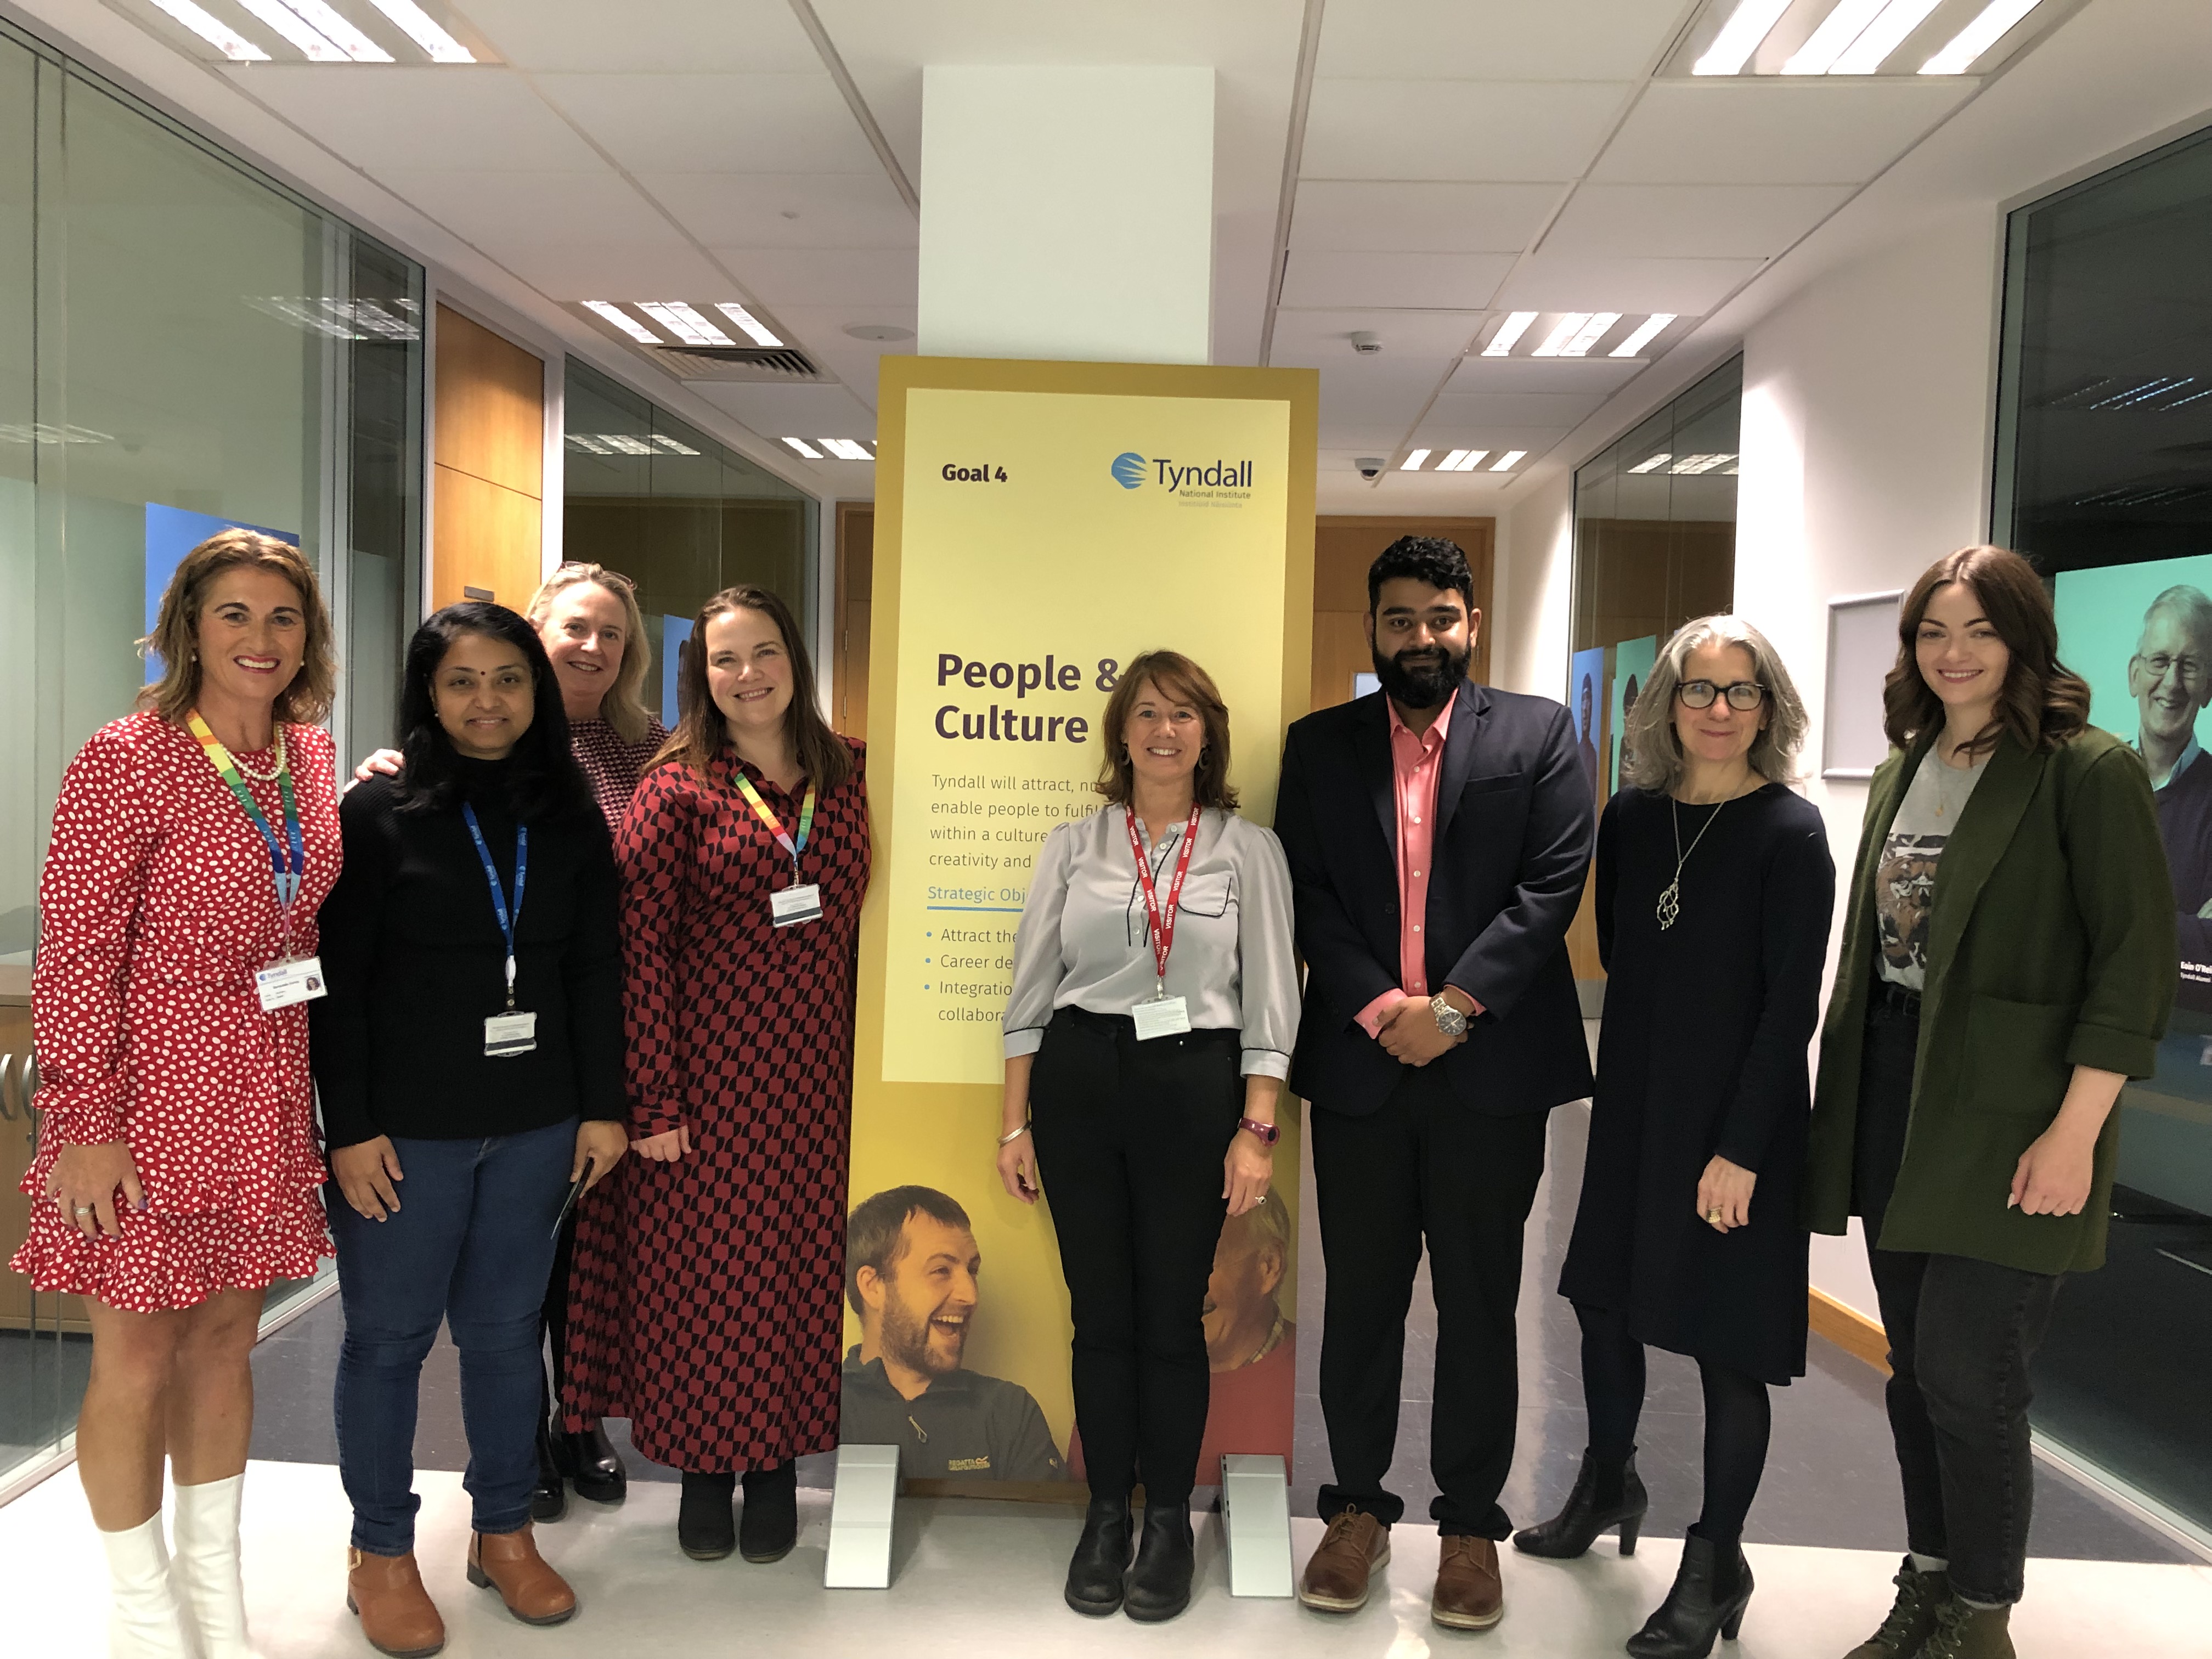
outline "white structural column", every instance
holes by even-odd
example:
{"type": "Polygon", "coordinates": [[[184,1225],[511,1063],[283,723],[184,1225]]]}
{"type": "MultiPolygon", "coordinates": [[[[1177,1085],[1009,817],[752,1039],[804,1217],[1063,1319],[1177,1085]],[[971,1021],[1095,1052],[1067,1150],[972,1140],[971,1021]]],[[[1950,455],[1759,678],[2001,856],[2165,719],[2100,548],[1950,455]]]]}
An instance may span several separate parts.
{"type": "Polygon", "coordinates": [[[1211,68],[1021,66],[934,66],[924,70],[918,349],[924,355],[1205,364],[1210,360],[1214,169],[1214,72],[1211,68]]]}

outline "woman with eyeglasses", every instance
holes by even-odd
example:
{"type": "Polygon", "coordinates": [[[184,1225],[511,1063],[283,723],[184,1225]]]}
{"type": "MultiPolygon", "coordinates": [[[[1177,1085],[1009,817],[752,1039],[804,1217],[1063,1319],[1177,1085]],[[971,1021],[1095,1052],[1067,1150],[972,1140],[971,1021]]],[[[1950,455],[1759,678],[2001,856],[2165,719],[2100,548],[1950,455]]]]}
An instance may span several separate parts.
{"type": "Polygon", "coordinates": [[[1582,1556],[1601,1531],[1618,1528],[1622,1554],[1632,1553],[1648,1500],[1633,1458],[1650,1345],[1698,1361],[1705,1409],[1703,1505],[1668,1597],[1626,1646],[1638,1659],[1704,1659],[1719,1635],[1735,1637],[1753,1587],[1739,1540],[1767,1455],[1770,1389],[1805,1372],[1809,1238],[1798,1217],[1810,1101],[1805,1053],[1815,1029],[1834,872],[1820,813],[1787,787],[1808,721],[1789,676],[1765,635],[1738,617],[1715,615],[1687,623],[1668,641],[1636,702],[1626,735],[1623,786],[1601,817],[1595,899],[1601,955],[1609,977],[1581,1199],[1560,1286],[1578,1317],[1590,1441],[1563,1512],[1515,1536],[1522,1553],[1561,1559],[1582,1556]]]}

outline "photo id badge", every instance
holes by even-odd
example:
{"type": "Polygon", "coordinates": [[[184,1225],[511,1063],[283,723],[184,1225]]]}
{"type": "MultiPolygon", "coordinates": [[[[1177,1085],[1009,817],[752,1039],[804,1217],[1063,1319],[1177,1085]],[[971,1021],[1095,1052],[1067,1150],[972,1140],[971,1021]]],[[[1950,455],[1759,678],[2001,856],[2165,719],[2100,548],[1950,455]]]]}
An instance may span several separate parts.
{"type": "Polygon", "coordinates": [[[325,996],[326,986],[318,956],[276,963],[256,973],[255,979],[261,1007],[266,1012],[325,996]]]}
{"type": "Polygon", "coordinates": [[[1192,1030],[1185,997],[1157,997],[1135,1005],[1133,1011],[1137,1041],[1146,1041],[1165,1036],[1188,1033],[1192,1030]]]}
{"type": "Polygon", "coordinates": [[[793,886],[771,893],[771,906],[774,927],[781,927],[806,922],[821,918],[823,913],[819,885],[815,883],[793,886]]]}
{"type": "Polygon", "coordinates": [[[535,1049],[535,1012],[508,1012],[486,1018],[484,1051],[487,1057],[507,1057],[528,1053],[535,1049]]]}

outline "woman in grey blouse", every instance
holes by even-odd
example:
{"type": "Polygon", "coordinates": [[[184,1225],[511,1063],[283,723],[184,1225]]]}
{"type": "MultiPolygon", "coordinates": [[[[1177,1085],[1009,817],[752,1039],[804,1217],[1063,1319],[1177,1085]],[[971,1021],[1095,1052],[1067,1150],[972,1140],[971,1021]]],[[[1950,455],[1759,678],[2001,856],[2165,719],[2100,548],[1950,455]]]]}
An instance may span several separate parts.
{"type": "Polygon", "coordinates": [[[1259,1204],[1270,1182],[1277,1109],[1296,1036],[1299,1008],[1288,866],[1273,834],[1237,815],[1226,708],[1206,672],[1177,653],[1142,654],[1126,669],[1102,721],[1101,812],[1053,830],[1040,851],[1019,932],[1005,1030],[1006,1079],[998,1169],[1010,1194],[1033,1203],[1046,1181],[1074,1322],[1073,1382],[1092,1497],[1065,1595],[1078,1612],[1164,1620],[1188,1605],[1193,1567],[1188,1503],[1209,1401],[1209,1372],[1201,1320],[1207,1281],[1223,1219],[1259,1204]],[[1133,1565],[1129,1492],[1140,1477],[1148,1496],[1133,1565]]]}

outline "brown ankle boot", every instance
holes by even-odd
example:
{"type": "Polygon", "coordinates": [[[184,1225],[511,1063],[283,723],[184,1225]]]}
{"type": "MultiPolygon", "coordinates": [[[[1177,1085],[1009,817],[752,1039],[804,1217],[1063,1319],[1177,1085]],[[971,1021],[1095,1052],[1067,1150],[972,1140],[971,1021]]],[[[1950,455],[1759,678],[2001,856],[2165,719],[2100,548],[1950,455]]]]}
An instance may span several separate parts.
{"type": "Polygon", "coordinates": [[[376,1555],[349,1547],[346,1607],[358,1615],[363,1633],[371,1644],[391,1659],[427,1659],[441,1651],[447,1638],[442,1620],[423,1586],[413,1553],[394,1557],[376,1555]]]}
{"type": "Polygon", "coordinates": [[[526,1522],[518,1532],[501,1534],[471,1534],[466,1572],[470,1582],[479,1588],[496,1588],[511,1613],[525,1623],[543,1626],[563,1623],[575,1613],[578,1601],[568,1583],[541,1558],[535,1546],[532,1526],[526,1522]]]}

